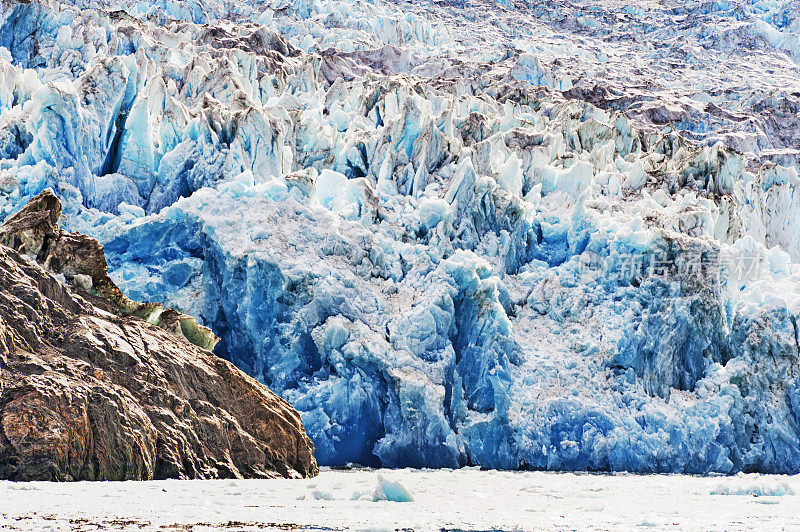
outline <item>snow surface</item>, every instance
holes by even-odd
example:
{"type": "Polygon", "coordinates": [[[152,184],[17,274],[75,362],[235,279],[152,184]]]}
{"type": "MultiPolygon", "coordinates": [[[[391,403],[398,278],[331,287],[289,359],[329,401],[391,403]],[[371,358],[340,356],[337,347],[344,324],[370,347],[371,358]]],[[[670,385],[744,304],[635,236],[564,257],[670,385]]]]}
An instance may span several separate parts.
{"type": "Polygon", "coordinates": [[[279,0],[241,2],[160,0],[152,2],[81,0],[75,3],[3,1],[0,19],[0,219],[49,185],[64,199],[65,224],[103,241],[113,277],[133,300],[161,302],[195,316],[223,339],[215,350],[281,394],[299,410],[322,465],[414,466],[660,472],[800,472],[800,265],[800,43],[800,9],[794,1],[540,1],[446,0],[434,2],[279,0]]]}
{"type": "Polygon", "coordinates": [[[200,530],[224,529],[247,530],[480,530],[631,530],[643,527],[660,530],[793,530],[800,526],[800,478],[750,475],[711,478],[679,475],[610,475],[532,472],[505,472],[462,469],[458,470],[333,471],[324,469],[318,478],[301,480],[170,481],[89,483],[22,483],[0,482],[0,528],[12,530],[95,530],[99,527],[126,530],[170,528],[200,530]],[[371,497],[380,475],[413,491],[414,501],[394,502],[371,497]],[[741,491],[736,486],[759,486],[758,490],[741,491]]]}

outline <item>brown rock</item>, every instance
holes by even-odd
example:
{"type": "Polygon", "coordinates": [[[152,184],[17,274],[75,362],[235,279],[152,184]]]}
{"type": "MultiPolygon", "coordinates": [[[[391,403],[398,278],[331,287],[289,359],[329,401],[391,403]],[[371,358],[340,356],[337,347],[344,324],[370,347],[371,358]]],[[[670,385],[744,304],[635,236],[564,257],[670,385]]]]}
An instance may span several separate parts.
{"type": "MultiPolygon", "coordinates": [[[[47,195],[37,198],[0,228],[0,240],[36,257],[66,276],[88,275],[92,280],[92,293],[66,286],[31,259],[4,245],[0,245],[0,478],[16,480],[110,480],[168,478],[299,477],[317,474],[312,445],[297,413],[290,405],[231,364],[186,341],[181,334],[155,326],[96,296],[97,280],[107,276],[101,245],[88,237],[60,232],[56,225],[61,205],[47,195]]],[[[180,312],[159,308],[166,328],[181,329],[180,312]]]]}
{"type": "MultiPolygon", "coordinates": [[[[33,258],[49,272],[62,275],[73,287],[87,295],[95,296],[111,304],[111,311],[137,316],[195,344],[210,351],[219,340],[211,330],[196,323],[195,319],[172,309],[164,309],[159,303],[141,303],[131,300],[124,295],[108,275],[103,246],[96,240],[81,234],[62,231],[57,225],[63,208],[60,201],[50,189],[46,189],[29,201],[25,207],[5,221],[0,228],[0,243],[33,258]]],[[[94,301],[105,308],[105,303],[94,301]]]]}

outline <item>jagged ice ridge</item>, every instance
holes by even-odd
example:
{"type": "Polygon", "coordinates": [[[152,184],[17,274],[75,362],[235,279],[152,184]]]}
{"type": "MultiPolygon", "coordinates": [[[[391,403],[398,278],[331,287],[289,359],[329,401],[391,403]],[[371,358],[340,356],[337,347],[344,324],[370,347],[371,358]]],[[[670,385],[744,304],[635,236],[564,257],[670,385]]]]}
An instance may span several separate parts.
{"type": "Polygon", "coordinates": [[[236,3],[204,1],[21,3],[5,0],[0,13],[0,205],[3,218],[48,186],[63,198],[65,225],[103,242],[113,279],[133,300],[158,301],[196,317],[222,338],[215,350],[289,400],[300,412],[321,464],[615,470],[675,472],[800,472],[800,331],[800,148],[800,9],[792,1],[542,2],[531,1],[349,2],[307,0],[236,3]]]}

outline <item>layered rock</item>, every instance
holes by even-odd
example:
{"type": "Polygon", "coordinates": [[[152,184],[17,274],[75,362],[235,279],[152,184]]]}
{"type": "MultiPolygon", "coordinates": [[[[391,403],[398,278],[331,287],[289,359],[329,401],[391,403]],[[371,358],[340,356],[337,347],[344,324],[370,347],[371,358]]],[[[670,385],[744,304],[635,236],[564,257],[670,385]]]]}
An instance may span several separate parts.
{"type": "Polygon", "coordinates": [[[0,229],[0,373],[0,478],[16,480],[105,480],[179,478],[302,477],[317,474],[313,445],[305,433],[298,413],[286,402],[227,362],[188,342],[180,333],[180,318],[165,320],[162,313],[148,306],[150,319],[162,322],[167,330],[128,313],[146,308],[126,300],[106,275],[102,245],[86,236],[61,232],[56,226],[62,205],[48,190],[33,199],[23,211],[8,220],[0,229]]]}
{"type": "Polygon", "coordinates": [[[219,340],[210,329],[197,324],[194,318],[171,308],[164,308],[158,303],[139,303],[126,297],[108,275],[108,270],[103,246],[96,240],[85,235],[63,231],[57,226],[62,210],[61,202],[50,189],[46,189],[35,197],[21,210],[6,220],[0,228],[0,243],[32,257],[51,273],[62,276],[66,282],[111,304],[113,311],[137,316],[168,331],[204,349],[211,350],[219,340]]]}

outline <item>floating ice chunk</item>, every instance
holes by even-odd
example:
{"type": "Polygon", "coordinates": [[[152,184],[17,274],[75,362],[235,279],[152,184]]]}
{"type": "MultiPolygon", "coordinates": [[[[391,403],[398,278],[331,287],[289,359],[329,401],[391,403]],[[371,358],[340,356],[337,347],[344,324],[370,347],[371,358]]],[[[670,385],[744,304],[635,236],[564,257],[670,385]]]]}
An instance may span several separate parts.
{"type": "Polygon", "coordinates": [[[380,501],[403,502],[414,502],[414,497],[399,481],[385,478],[381,475],[378,475],[377,485],[373,494],[373,501],[380,501]]]}
{"type": "Polygon", "coordinates": [[[334,500],[334,496],[331,491],[319,489],[315,489],[312,493],[313,498],[319,500],[324,500],[329,501],[334,500]]]}
{"type": "Polygon", "coordinates": [[[719,484],[710,491],[711,495],[738,495],[761,496],[779,496],[794,495],[795,492],[788,483],[783,481],[771,480],[758,480],[751,482],[744,482],[737,480],[719,484]]]}
{"type": "Polygon", "coordinates": [[[383,475],[378,475],[377,480],[377,484],[374,490],[357,490],[353,492],[351,499],[354,500],[378,502],[382,501],[397,502],[414,502],[414,496],[397,480],[386,479],[383,475]]]}

